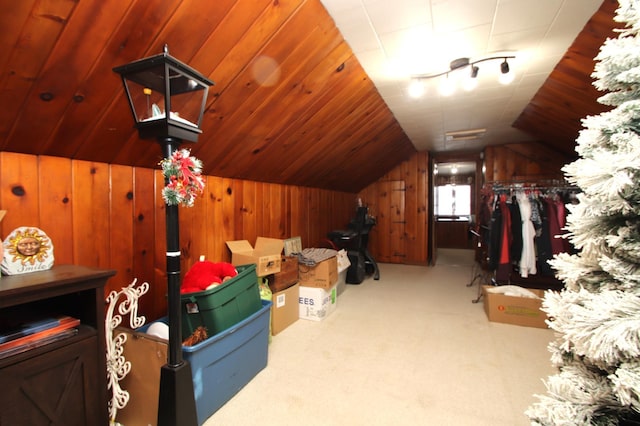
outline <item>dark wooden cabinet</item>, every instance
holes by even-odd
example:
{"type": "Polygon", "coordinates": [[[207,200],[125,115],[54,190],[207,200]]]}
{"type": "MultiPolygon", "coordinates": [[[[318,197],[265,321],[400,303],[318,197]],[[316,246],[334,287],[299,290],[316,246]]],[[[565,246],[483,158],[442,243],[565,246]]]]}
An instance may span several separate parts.
{"type": "Polygon", "coordinates": [[[59,265],[49,270],[0,278],[0,325],[15,316],[28,319],[29,317],[66,315],[81,319],[78,333],[70,337],[14,355],[0,359],[0,382],[2,389],[0,400],[0,426],[38,426],[42,425],[65,426],[107,426],[109,422],[107,404],[105,324],[105,306],[104,287],[108,278],[116,272],[72,265],[59,265]]]}
{"type": "Polygon", "coordinates": [[[466,249],[471,249],[474,247],[470,232],[469,233],[470,225],[469,220],[439,220],[436,222],[437,244],[437,248],[466,249]]]}

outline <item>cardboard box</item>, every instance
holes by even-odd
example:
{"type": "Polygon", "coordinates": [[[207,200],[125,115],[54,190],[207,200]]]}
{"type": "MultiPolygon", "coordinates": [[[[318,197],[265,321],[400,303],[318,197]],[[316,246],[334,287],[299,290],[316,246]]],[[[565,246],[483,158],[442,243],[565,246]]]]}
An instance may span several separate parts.
{"type": "Polygon", "coordinates": [[[117,411],[116,420],[123,425],[156,425],[158,414],[158,399],[160,384],[160,376],[161,368],[167,363],[168,349],[167,341],[148,334],[135,331],[122,327],[117,327],[116,332],[125,334],[127,340],[123,346],[123,354],[126,360],[131,363],[131,370],[119,383],[121,387],[129,393],[129,401],[125,407],[117,411]]]}
{"type": "Polygon", "coordinates": [[[247,240],[227,241],[226,243],[232,254],[232,264],[236,266],[248,264],[256,264],[256,275],[260,277],[280,272],[281,264],[281,255],[284,245],[283,240],[263,237],[257,237],[254,248],[247,240]]]}
{"type": "Polygon", "coordinates": [[[338,279],[337,258],[335,256],[318,263],[312,267],[301,264],[299,266],[299,280],[300,286],[322,288],[326,290],[330,289],[336,284],[338,279]]]}
{"type": "Polygon", "coordinates": [[[268,277],[268,285],[272,292],[279,292],[289,287],[298,282],[299,279],[298,274],[299,269],[297,256],[282,256],[281,261],[281,268],[280,272],[273,274],[268,277]]]}
{"type": "Polygon", "coordinates": [[[299,286],[297,283],[281,291],[273,293],[272,297],[271,320],[271,331],[272,335],[276,335],[298,320],[299,316],[298,297],[299,299],[299,286]]]}
{"type": "MultiPolygon", "coordinates": [[[[542,299],[538,299],[514,296],[510,296],[499,293],[494,293],[487,291],[487,289],[496,287],[484,285],[483,290],[484,308],[487,316],[490,321],[531,327],[544,328],[549,328],[545,322],[547,318],[546,313],[541,310],[542,299]]],[[[527,289],[542,298],[544,294],[544,290],[534,289],[527,289]]]]}
{"type": "Polygon", "coordinates": [[[332,313],[337,307],[337,284],[328,290],[320,288],[299,286],[299,317],[303,319],[318,321],[322,321],[332,313]]]}

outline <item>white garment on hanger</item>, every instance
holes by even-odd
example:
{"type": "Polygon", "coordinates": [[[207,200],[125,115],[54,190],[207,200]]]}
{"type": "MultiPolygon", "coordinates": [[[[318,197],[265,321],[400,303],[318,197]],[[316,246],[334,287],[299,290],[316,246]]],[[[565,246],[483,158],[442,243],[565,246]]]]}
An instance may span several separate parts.
{"type": "Polygon", "coordinates": [[[522,234],[523,244],[522,253],[519,264],[521,277],[526,278],[530,274],[536,274],[536,257],[534,241],[535,235],[535,229],[532,221],[531,220],[531,205],[527,195],[521,191],[517,191],[516,197],[520,211],[522,223],[522,234]]]}

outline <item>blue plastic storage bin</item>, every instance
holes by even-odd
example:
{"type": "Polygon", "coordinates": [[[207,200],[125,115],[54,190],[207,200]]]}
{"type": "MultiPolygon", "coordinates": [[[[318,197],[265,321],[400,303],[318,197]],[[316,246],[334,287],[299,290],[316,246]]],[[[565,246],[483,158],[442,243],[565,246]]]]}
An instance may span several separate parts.
{"type": "MultiPolygon", "coordinates": [[[[183,346],[183,358],[190,362],[192,373],[198,424],[201,425],[255,377],[267,364],[268,355],[270,312],[271,301],[261,300],[261,309],[238,323],[194,346],[183,346]]],[[[139,330],[145,331],[148,325],[139,330]]],[[[161,321],[168,321],[165,317],[161,321]]]]}

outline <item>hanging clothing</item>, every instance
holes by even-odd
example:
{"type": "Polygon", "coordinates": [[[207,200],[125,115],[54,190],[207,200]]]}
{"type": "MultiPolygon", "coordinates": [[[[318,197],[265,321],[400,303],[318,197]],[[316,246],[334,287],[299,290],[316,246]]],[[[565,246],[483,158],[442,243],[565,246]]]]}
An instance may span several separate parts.
{"type": "Polygon", "coordinates": [[[496,280],[499,282],[508,282],[512,268],[510,256],[510,249],[512,240],[511,219],[510,211],[506,201],[506,194],[501,194],[499,204],[502,215],[502,233],[500,243],[500,252],[499,263],[496,272],[496,280]]]}
{"type": "Polygon", "coordinates": [[[543,275],[555,275],[553,270],[548,262],[553,256],[551,242],[551,233],[549,224],[548,209],[545,202],[542,199],[536,198],[535,203],[537,204],[541,220],[541,225],[536,236],[535,243],[537,250],[537,256],[538,260],[537,267],[538,272],[543,275]]]}
{"type": "Polygon", "coordinates": [[[537,274],[536,263],[536,257],[534,240],[535,238],[535,230],[534,225],[531,219],[532,213],[532,208],[528,196],[523,192],[518,192],[516,195],[520,212],[521,224],[522,246],[522,250],[519,262],[519,268],[521,277],[526,278],[530,274],[537,274]]]}
{"type": "Polygon", "coordinates": [[[518,203],[517,196],[514,195],[511,199],[511,201],[508,205],[510,213],[511,225],[510,259],[512,264],[517,265],[521,258],[523,247],[522,222],[520,210],[518,203]]]}
{"type": "Polygon", "coordinates": [[[557,207],[554,201],[551,198],[547,197],[544,200],[547,210],[547,217],[549,222],[550,240],[552,252],[553,256],[554,255],[564,252],[562,238],[560,238],[561,232],[559,219],[558,221],[557,207]]]}
{"type": "MultiPolygon", "coordinates": [[[[566,225],[567,210],[564,202],[558,194],[554,199],[554,203],[556,207],[558,224],[559,224],[560,232],[564,234],[564,229],[566,225]]],[[[572,249],[569,242],[567,238],[561,238],[562,247],[562,251],[564,252],[571,253],[572,249]]]]}
{"type": "Polygon", "coordinates": [[[495,271],[500,263],[500,244],[502,233],[502,212],[499,203],[496,202],[491,215],[489,235],[488,258],[488,266],[489,270],[495,271]]]}

